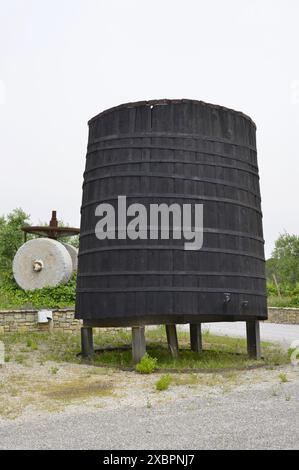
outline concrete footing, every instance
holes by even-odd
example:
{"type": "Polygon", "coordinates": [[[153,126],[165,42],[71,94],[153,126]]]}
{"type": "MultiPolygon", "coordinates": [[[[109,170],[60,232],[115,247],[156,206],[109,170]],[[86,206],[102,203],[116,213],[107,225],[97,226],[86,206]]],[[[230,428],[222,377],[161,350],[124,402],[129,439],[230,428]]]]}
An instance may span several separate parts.
{"type": "Polygon", "coordinates": [[[146,352],[145,330],[145,326],[135,326],[137,327],[132,327],[132,352],[133,360],[135,364],[139,363],[146,352]]]}
{"type": "Polygon", "coordinates": [[[179,354],[178,341],[177,335],[176,326],[175,324],[168,324],[170,325],[166,325],[166,331],[167,339],[169,350],[173,358],[177,358],[179,354]]]}

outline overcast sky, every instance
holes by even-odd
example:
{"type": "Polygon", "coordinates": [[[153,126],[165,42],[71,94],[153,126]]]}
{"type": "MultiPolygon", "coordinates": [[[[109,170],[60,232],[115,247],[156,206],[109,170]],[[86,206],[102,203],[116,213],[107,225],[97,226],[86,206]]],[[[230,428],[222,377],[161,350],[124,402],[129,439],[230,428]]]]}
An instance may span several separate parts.
{"type": "Polygon", "coordinates": [[[130,101],[163,98],[184,98],[197,99],[230,107],[250,115],[257,125],[257,139],[267,257],[271,252],[275,240],[283,231],[299,234],[298,210],[299,178],[298,163],[299,131],[299,0],[110,0],[0,0],[0,153],[1,157],[0,182],[0,214],[5,214],[18,206],[30,213],[33,223],[48,220],[52,209],[57,209],[58,217],[75,226],[79,225],[82,181],[87,141],[87,120],[106,108],[130,101]]]}

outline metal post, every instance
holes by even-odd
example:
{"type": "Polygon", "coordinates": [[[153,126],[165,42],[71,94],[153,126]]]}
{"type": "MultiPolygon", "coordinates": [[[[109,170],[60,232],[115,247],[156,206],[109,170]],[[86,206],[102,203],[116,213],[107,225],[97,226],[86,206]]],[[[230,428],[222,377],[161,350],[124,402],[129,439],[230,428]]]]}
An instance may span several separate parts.
{"type": "Polygon", "coordinates": [[[253,320],[249,320],[251,321],[246,321],[247,346],[247,349],[249,357],[258,360],[261,358],[260,334],[260,330],[259,321],[253,320]]]}
{"type": "Polygon", "coordinates": [[[133,361],[135,364],[139,363],[146,352],[145,331],[145,327],[143,326],[135,326],[137,327],[132,327],[132,351],[133,361]]]}
{"type": "Polygon", "coordinates": [[[82,328],[81,326],[81,341],[82,357],[91,357],[94,355],[93,340],[93,336],[92,327],[87,327],[83,326],[82,328]]]}
{"type": "Polygon", "coordinates": [[[190,342],[191,350],[198,353],[202,352],[202,338],[201,327],[201,323],[196,323],[198,324],[190,324],[190,342]]]}
{"type": "Polygon", "coordinates": [[[177,336],[176,325],[174,324],[170,324],[166,325],[166,331],[167,339],[169,350],[173,358],[178,358],[179,353],[178,340],[177,336]]]}

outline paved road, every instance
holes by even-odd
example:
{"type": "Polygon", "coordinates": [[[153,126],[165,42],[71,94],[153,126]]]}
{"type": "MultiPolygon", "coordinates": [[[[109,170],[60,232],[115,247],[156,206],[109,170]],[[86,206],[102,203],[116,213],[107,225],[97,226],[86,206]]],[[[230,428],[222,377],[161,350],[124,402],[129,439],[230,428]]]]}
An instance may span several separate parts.
{"type": "MultiPolygon", "coordinates": [[[[284,347],[289,348],[293,341],[299,341],[299,325],[278,324],[270,323],[266,323],[260,322],[261,339],[267,341],[271,341],[281,343],[284,347]]],[[[203,323],[203,331],[208,329],[211,333],[236,337],[246,337],[246,326],[245,322],[231,322],[229,323],[222,322],[218,323],[203,323]]],[[[186,324],[183,328],[189,328],[186,324]]]]}
{"type": "Polygon", "coordinates": [[[160,449],[299,449],[299,428],[298,423],[299,401],[299,376],[286,384],[276,384],[277,392],[273,393],[273,383],[263,383],[253,384],[240,390],[213,396],[192,396],[182,401],[178,400],[162,406],[136,408],[132,407],[115,410],[96,409],[77,413],[50,414],[45,417],[36,418],[32,421],[26,422],[15,421],[0,425],[0,449],[160,449]]]}

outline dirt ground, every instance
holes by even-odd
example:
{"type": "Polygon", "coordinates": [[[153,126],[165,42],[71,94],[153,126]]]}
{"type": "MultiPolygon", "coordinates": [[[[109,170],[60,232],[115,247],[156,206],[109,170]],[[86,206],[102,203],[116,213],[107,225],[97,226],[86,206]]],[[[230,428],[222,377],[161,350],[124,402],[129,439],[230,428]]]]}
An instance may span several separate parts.
{"type": "MultiPolygon", "coordinates": [[[[232,371],[208,373],[172,373],[170,386],[167,390],[161,391],[156,390],[156,383],[162,374],[141,375],[134,372],[127,372],[90,365],[49,362],[42,364],[35,363],[29,366],[13,362],[5,364],[0,370],[0,388],[1,392],[0,413],[0,422],[17,419],[25,420],[30,419],[34,416],[58,412],[100,408],[111,409],[119,409],[131,407],[151,407],[188,398],[193,395],[205,397],[223,395],[233,390],[241,390],[259,383],[267,383],[272,386],[270,393],[274,396],[284,394],[284,384],[293,380],[298,380],[298,371],[291,365],[268,368],[259,368],[247,371],[232,371]]],[[[286,401],[293,398],[285,394],[286,401]]]]}

